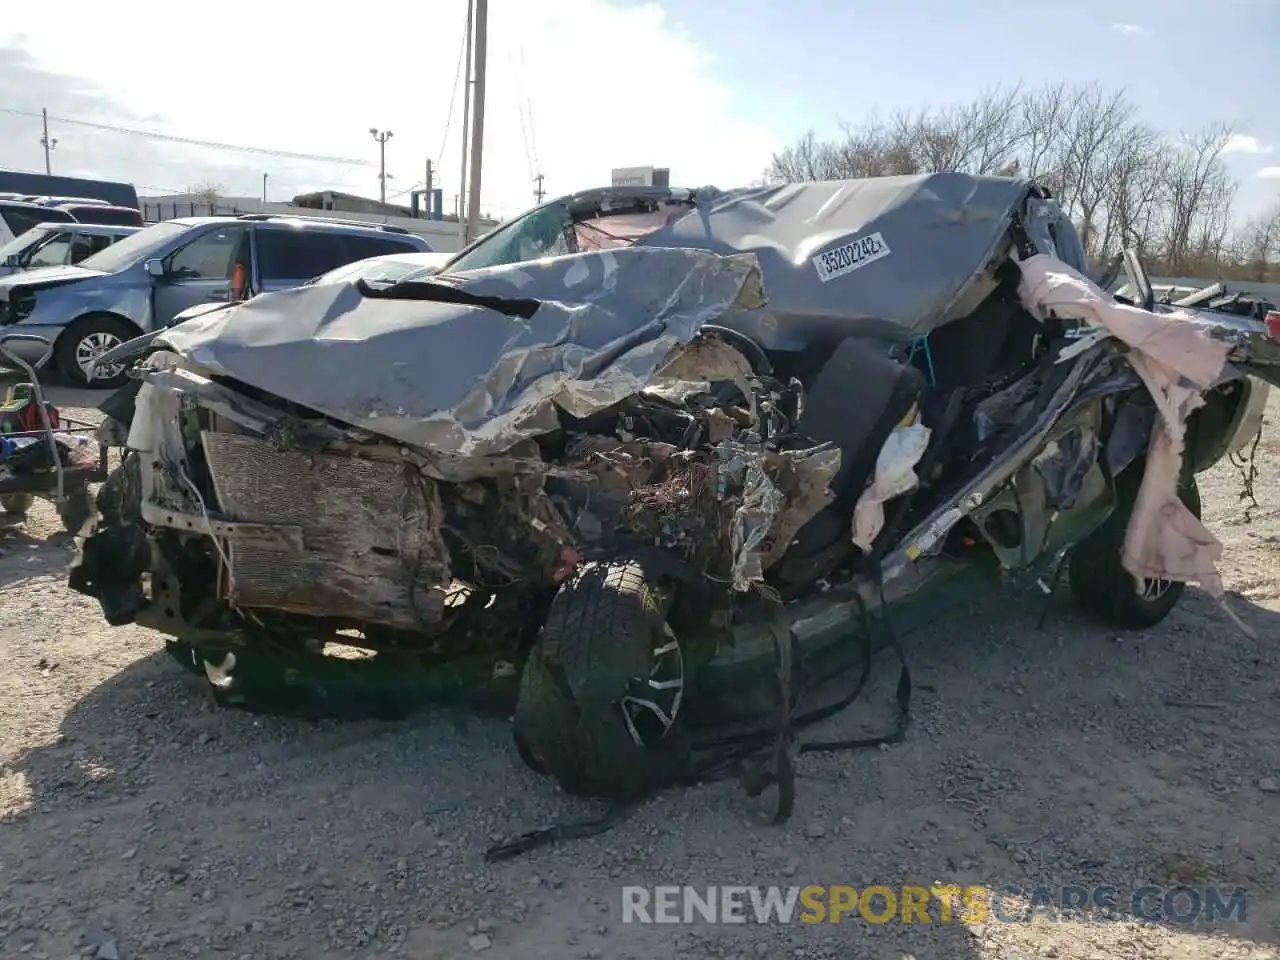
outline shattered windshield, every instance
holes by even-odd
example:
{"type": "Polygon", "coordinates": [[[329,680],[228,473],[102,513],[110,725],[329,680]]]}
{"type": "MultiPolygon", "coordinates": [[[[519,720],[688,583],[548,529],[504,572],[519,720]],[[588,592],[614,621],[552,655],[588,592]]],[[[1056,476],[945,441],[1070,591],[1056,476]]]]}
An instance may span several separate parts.
{"type": "Polygon", "coordinates": [[[574,224],[572,215],[567,205],[558,202],[539,207],[497,228],[445,266],[441,272],[448,273],[491,267],[573,253],[577,248],[570,243],[574,224]]]}

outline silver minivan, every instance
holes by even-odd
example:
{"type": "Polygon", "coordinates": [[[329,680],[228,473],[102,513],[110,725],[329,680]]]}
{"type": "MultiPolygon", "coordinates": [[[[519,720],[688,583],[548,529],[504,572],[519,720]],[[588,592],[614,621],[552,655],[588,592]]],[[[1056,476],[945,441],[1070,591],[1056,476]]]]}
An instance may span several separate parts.
{"type": "Polygon", "coordinates": [[[77,264],[125,237],[137,232],[141,227],[56,222],[39,224],[0,247],[0,277],[26,270],[52,266],[63,266],[77,264]]]}
{"type": "Polygon", "coordinates": [[[39,338],[11,342],[8,348],[31,364],[51,363],[76,386],[107,389],[124,381],[122,368],[97,366],[96,360],[104,352],[139,335],[170,325],[179,313],[197,304],[222,302],[299,285],[338,266],[375,255],[431,250],[426,241],[397,227],[342,220],[252,214],[235,217],[182,218],[158,223],[135,233],[75,265],[30,270],[0,279],[0,336],[10,331],[39,338]]]}

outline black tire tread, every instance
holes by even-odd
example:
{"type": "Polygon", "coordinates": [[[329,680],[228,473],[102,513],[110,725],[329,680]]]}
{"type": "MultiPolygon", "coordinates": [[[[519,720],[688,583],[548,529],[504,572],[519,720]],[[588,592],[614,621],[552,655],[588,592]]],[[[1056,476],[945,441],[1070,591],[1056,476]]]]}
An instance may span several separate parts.
{"type": "MultiPolygon", "coordinates": [[[[1085,614],[1100,622],[1119,629],[1132,630],[1149,629],[1164,620],[1180,600],[1186,585],[1180,582],[1172,583],[1166,593],[1156,600],[1147,600],[1136,594],[1133,576],[1124,567],[1122,561],[1123,544],[1142,479],[1142,471],[1130,469],[1116,478],[1118,503],[1113,511],[1097,529],[1073,548],[1069,554],[1068,581],[1074,601],[1085,614]]],[[[1195,478],[1187,478],[1180,487],[1178,496],[1198,519],[1201,515],[1201,502],[1195,478]]]]}
{"type": "Polygon", "coordinates": [[[570,794],[624,801],[638,798],[666,781],[678,764],[680,736],[674,729],[658,748],[644,749],[635,744],[612,704],[622,695],[628,677],[646,675],[651,662],[652,639],[664,616],[664,600],[648,581],[639,564],[623,560],[585,563],[563,584],[552,603],[540,637],[534,642],[523,670],[513,722],[517,746],[528,767],[553,775],[570,794]]]}

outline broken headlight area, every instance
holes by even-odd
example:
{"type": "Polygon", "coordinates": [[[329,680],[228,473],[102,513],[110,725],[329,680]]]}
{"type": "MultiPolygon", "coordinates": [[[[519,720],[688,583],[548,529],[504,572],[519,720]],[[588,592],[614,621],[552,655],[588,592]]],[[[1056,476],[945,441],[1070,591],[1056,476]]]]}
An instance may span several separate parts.
{"type": "MultiPolygon", "coordinates": [[[[728,625],[776,550],[767,533],[776,525],[794,529],[819,508],[840,454],[829,445],[796,449],[795,423],[801,401],[799,386],[755,374],[746,358],[715,336],[697,340],[658,385],[583,419],[562,416],[563,428],[490,458],[448,459],[358,430],[221,378],[164,351],[142,365],[128,441],[131,454],[98,495],[98,526],[82,546],[71,586],[99,599],[109,623],[135,622],[164,632],[194,651],[209,650],[212,671],[229,649],[246,678],[288,654],[294,671],[333,672],[333,665],[317,659],[329,644],[367,649],[404,671],[404,653],[451,670],[469,660],[468,683],[508,680],[529,645],[532,625],[561,582],[589,559],[647,550],[690,586],[672,619],[728,625]],[[687,379],[689,358],[715,351],[721,365],[702,368],[731,379],[697,382],[687,379]]],[[[224,675],[217,690],[234,686],[224,675]]]]}

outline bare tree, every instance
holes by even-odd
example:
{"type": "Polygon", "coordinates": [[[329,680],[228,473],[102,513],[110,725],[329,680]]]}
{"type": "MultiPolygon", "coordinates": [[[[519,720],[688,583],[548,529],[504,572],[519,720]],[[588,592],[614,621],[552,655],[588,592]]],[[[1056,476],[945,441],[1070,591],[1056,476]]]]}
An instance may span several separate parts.
{"type": "Polygon", "coordinates": [[[1235,257],[1242,267],[1243,279],[1264,282],[1280,278],[1280,199],[1269,210],[1245,223],[1237,235],[1235,257]]]}
{"type": "Polygon", "coordinates": [[[1175,150],[1167,174],[1169,221],[1164,244],[1164,255],[1170,271],[1180,275],[1189,268],[1200,241],[1206,237],[1205,218],[1214,218],[1223,198],[1224,186],[1229,180],[1225,166],[1220,159],[1221,153],[1232,133],[1232,128],[1226,124],[1217,123],[1190,135],[1184,135],[1180,144],[1175,150]]]}
{"type": "Polygon", "coordinates": [[[1025,134],[1023,145],[1022,169],[1026,176],[1037,179],[1057,194],[1062,174],[1060,160],[1063,135],[1071,102],[1071,95],[1064,83],[1056,83],[1026,94],[1021,100],[1021,121],[1025,134]]]}
{"type": "Polygon", "coordinates": [[[885,124],[872,117],[858,125],[846,125],[838,138],[822,139],[810,133],[773,157],[766,176],[771,182],[855,178],[948,171],[1030,177],[1049,189],[1077,224],[1086,254],[1098,263],[1126,246],[1136,247],[1153,270],[1178,275],[1270,277],[1280,271],[1280,208],[1233,231],[1236,186],[1220,157],[1233,128],[1220,123],[1172,141],[1142,121],[1124,91],[1107,91],[1095,84],[1076,86],[1059,83],[1029,90],[1018,87],[985,91],[969,103],[937,106],[894,114],[885,124]]]}
{"type": "Polygon", "coordinates": [[[1106,149],[1122,138],[1132,124],[1134,109],[1122,90],[1107,95],[1096,84],[1074,91],[1063,116],[1059,161],[1062,183],[1059,199],[1078,222],[1081,241],[1087,254],[1093,258],[1103,253],[1097,238],[1106,232],[1104,204],[1109,188],[1106,149]]]}
{"type": "Polygon", "coordinates": [[[222,186],[208,181],[204,181],[194,186],[189,186],[187,191],[197,202],[214,206],[223,195],[224,191],[222,186]]]}
{"type": "Polygon", "coordinates": [[[964,168],[978,174],[993,174],[1019,161],[1019,153],[1027,140],[1027,129],[1023,121],[1023,91],[1020,85],[1008,90],[996,89],[984,92],[971,104],[958,110],[953,121],[956,138],[963,144],[964,168]]]}
{"type": "Polygon", "coordinates": [[[1162,139],[1153,129],[1140,124],[1134,124],[1120,137],[1106,147],[1105,153],[1107,192],[1105,199],[1106,219],[1105,231],[1099,246],[1108,256],[1125,247],[1133,247],[1146,258],[1157,253],[1164,226],[1167,171],[1169,158],[1162,139]]]}
{"type": "Polygon", "coordinates": [[[766,175],[778,181],[855,178],[946,171],[963,171],[986,174],[1020,168],[1018,149],[1026,137],[1020,89],[987,91],[970,104],[895,115],[886,126],[873,117],[858,126],[845,126],[842,138],[822,142],[811,132],[773,157],[766,175]]]}

